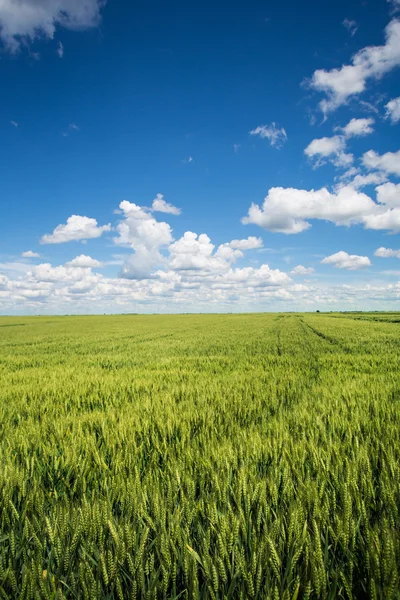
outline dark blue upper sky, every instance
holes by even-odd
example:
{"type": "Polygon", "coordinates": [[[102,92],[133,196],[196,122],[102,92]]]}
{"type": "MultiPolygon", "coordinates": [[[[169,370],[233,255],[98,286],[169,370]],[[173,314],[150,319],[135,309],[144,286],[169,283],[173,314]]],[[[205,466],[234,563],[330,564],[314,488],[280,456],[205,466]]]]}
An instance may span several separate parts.
{"type": "MultiPolygon", "coordinates": [[[[331,290],[343,284],[358,286],[357,301],[372,305],[366,287],[395,286],[396,272],[396,255],[372,258],[379,246],[396,250],[397,238],[387,234],[400,231],[400,188],[396,187],[400,171],[398,109],[400,52],[395,1],[261,2],[126,2],[110,0],[102,7],[92,0],[93,23],[69,10],[80,27],[73,27],[59,16],[70,4],[64,0],[50,0],[47,5],[54,32],[38,19],[28,25],[16,0],[6,0],[6,11],[0,7],[1,54],[0,135],[0,196],[3,206],[0,236],[0,271],[7,280],[0,303],[0,312],[65,310],[54,298],[60,289],[77,312],[92,310],[88,297],[66,289],[89,276],[95,279],[86,289],[110,311],[116,307],[95,288],[100,285],[122,286],[121,275],[133,292],[119,295],[123,309],[151,309],[156,292],[151,287],[156,277],[171,287],[160,292],[166,310],[200,308],[195,301],[218,289],[221,310],[231,301],[236,307],[269,308],[268,302],[290,306],[295,286],[306,287],[292,305],[302,307],[320,293],[338,306],[349,300],[331,290]],[[89,235],[79,232],[44,245],[40,240],[73,215],[86,216],[101,225],[111,224],[110,230],[89,235]],[[181,215],[145,211],[143,219],[155,234],[151,240],[128,210],[115,212],[122,200],[147,208],[159,192],[167,202],[181,209],[181,215]],[[41,262],[56,268],[82,254],[103,262],[103,270],[71,272],[68,281],[34,271],[41,262]],[[253,236],[265,247],[236,249],[236,256],[219,258],[218,245],[253,236]],[[193,244],[178,251],[176,245],[186,231],[209,235],[215,251],[193,244]],[[361,63],[341,85],[331,70],[361,63]],[[299,263],[308,269],[311,282],[300,283],[291,272],[299,263]],[[234,274],[247,268],[253,268],[244,288],[234,284],[234,274]],[[298,197],[299,190],[319,190],[326,186],[328,197],[298,197]],[[352,119],[363,120],[355,134],[342,130],[352,119]],[[242,224],[252,203],[259,206],[258,216],[242,224]],[[159,223],[169,223],[170,236],[157,238],[159,223]],[[375,45],[382,56],[354,55],[375,45]],[[325,85],[312,75],[322,69],[329,75],[325,85]],[[374,173],[377,177],[356,185],[353,178],[374,173]],[[28,250],[41,255],[41,260],[19,256],[28,250]],[[376,185],[385,186],[383,202],[377,197],[376,185]],[[269,270],[265,281],[258,269],[267,263],[269,270]],[[270,188],[283,188],[284,197],[275,197],[270,188]],[[331,104],[324,114],[319,103],[326,98],[331,104]],[[340,251],[343,255],[321,264],[321,260],[340,251]],[[350,92],[360,80],[364,85],[362,92],[350,92]],[[229,298],[221,282],[230,278],[229,298]],[[32,294],[16,295],[15,289],[29,289],[32,294]],[[270,272],[287,274],[276,282],[270,272]],[[131,230],[122,240],[121,225],[131,230]],[[300,220],[299,232],[290,219],[300,220]],[[305,153],[312,140],[319,142],[305,153]],[[282,138],[275,143],[272,131],[282,138]],[[397,198],[386,202],[389,192],[397,198]],[[393,32],[384,31],[390,22],[393,32]]],[[[23,0],[22,5],[47,4],[23,0]]]]}

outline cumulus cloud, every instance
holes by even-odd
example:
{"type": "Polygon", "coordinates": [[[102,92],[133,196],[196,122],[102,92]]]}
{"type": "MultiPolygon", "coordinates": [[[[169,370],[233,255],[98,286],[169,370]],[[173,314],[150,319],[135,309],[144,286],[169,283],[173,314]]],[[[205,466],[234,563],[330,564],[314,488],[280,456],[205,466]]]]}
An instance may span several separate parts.
{"type": "Polygon", "coordinates": [[[278,148],[278,149],[282,147],[287,140],[287,136],[286,132],[284,128],[279,128],[274,121],[269,125],[264,125],[256,127],[255,129],[250,131],[250,135],[256,135],[263,139],[268,139],[271,146],[278,148]]]}
{"type": "Polygon", "coordinates": [[[400,97],[398,97],[391,100],[385,105],[386,111],[386,117],[390,119],[392,123],[398,123],[400,120],[400,97]]]}
{"type": "Polygon", "coordinates": [[[290,282],[290,279],[288,275],[278,269],[271,269],[267,263],[258,268],[249,267],[232,269],[220,276],[217,281],[214,282],[213,287],[219,287],[228,284],[245,284],[251,287],[260,287],[282,285],[290,282]]]}
{"type": "Polygon", "coordinates": [[[34,267],[28,272],[28,276],[36,281],[47,282],[73,282],[90,278],[92,282],[97,281],[99,276],[97,276],[91,273],[90,269],[76,266],[60,266],[54,267],[49,263],[43,263],[34,267]]]}
{"type": "Polygon", "coordinates": [[[380,170],[388,174],[392,174],[400,176],[400,150],[396,152],[388,152],[382,155],[380,155],[373,150],[369,150],[368,152],[364,153],[362,157],[362,161],[365,167],[371,170],[376,169],[380,170]]]}
{"type": "Polygon", "coordinates": [[[40,243],[43,244],[56,244],[89,239],[100,237],[103,233],[111,230],[111,224],[99,226],[96,219],[77,215],[72,215],[67,220],[65,225],[59,224],[54,230],[52,234],[47,234],[42,237],[40,243]]]}
{"type": "Polygon", "coordinates": [[[156,212],[160,212],[167,213],[175,215],[181,215],[181,209],[176,207],[169,203],[165,201],[162,194],[157,194],[156,198],[153,201],[152,206],[152,210],[156,212]]]}
{"type": "Polygon", "coordinates": [[[26,258],[39,258],[40,256],[40,254],[32,251],[33,250],[29,250],[21,253],[21,257],[26,258]]]}
{"type": "Polygon", "coordinates": [[[7,48],[12,51],[18,50],[22,41],[28,40],[32,41],[39,37],[53,38],[57,28],[62,27],[73,30],[82,30],[98,26],[100,22],[100,16],[101,10],[106,0],[0,0],[0,39],[7,48]]]}
{"type": "Polygon", "coordinates": [[[385,29],[385,44],[380,46],[368,46],[360,50],[353,56],[350,64],[330,70],[319,69],[314,72],[310,84],[313,89],[324,93],[328,96],[320,102],[320,108],[325,113],[329,113],[345,103],[353,96],[364,92],[368,79],[377,79],[400,65],[400,21],[392,19],[385,29]]]}
{"type": "Polygon", "coordinates": [[[306,267],[302,265],[297,265],[299,266],[294,267],[290,273],[291,275],[298,276],[304,276],[309,275],[315,272],[315,269],[311,267],[306,267]]]}
{"type": "Polygon", "coordinates": [[[325,258],[320,262],[323,264],[332,264],[337,268],[353,270],[357,270],[371,265],[371,261],[367,256],[351,255],[344,251],[340,251],[325,258]]]}
{"type": "Polygon", "coordinates": [[[352,19],[345,18],[342,23],[343,25],[347,30],[350,34],[352,36],[354,36],[358,29],[357,22],[354,20],[350,20],[352,19]]]}
{"type": "Polygon", "coordinates": [[[254,236],[250,236],[245,239],[235,239],[230,242],[225,245],[227,245],[234,249],[245,250],[255,249],[262,248],[263,244],[262,239],[254,236]]]}
{"type": "Polygon", "coordinates": [[[338,135],[331,137],[326,137],[312,140],[309,145],[305,148],[304,152],[310,159],[316,159],[315,166],[318,167],[325,163],[328,158],[335,166],[340,167],[347,166],[353,162],[354,158],[352,154],[345,153],[346,143],[345,137],[338,135]]]}
{"type": "Polygon", "coordinates": [[[318,190],[301,190],[293,188],[270,188],[262,206],[253,203],[250,207],[247,216],[241,219],[243,224],[256,224],[270,231],[288,234],[295,234],[306,230],[312,225],[309,221],[315,219],[328,221],[337,225],[346,226],[361,224],[367,229],[400,231],[400,206],[398,202],[399,194],[398,186],[388,183],[377,187],[377,203],[365,194],[359,192],[349,185],[340,186],[335,193],[329,191],[325,188],[318,190]]]}
{"type": "Polygon", "coordinates": [[[373,126],[374,122],[375,122],[373,118],[352,118],[347,125],[342,128],[338,128],[343,132],[346,137],[359,137],[367,135],[373,133],[373,126]]]}
{"type": "Polygon", "coordinates": [[[341,132],[341,135],[335,135],[331,137],[325,137],[312,140],[308,146],[304,150],[305,154],[310,158],[315,160],[314,166],[318,167],[328,161],[338,167],[347,167],[353,162],[354,158],[353,154],[346,153],[347,140],[352,137],[359,137],[367,135],[373,132],[374,118],[353,118],[345,127],[336,127],[335,130],[341,132]]]}
{"type": "Polygon", "coordinates": [[[400,250],[389,249],[384,247],[379,247],[374,253],[375,256],[385,258],[395,257],[400,259],[400,250]]]}
{"type": "MultiPolygon", "coordinates": [[[[350,185],[356,190],[360,189],[369,185],[378,185],[383,183],[387,181],[387,175],[380,171],[373,172],[366,174],[359,173],[357,168],[354,172],[348,172],[343,174],[341,180],[346,182],[345,185],[350,185]]],[[[344,184],[342,183],[335,188],[338,189],[344,184]]]]}
{"type": "Polygon", "coordinates": [[[228,247],[224,250],[222,250],[219,256],[213,256],[213,252],[215,247],[211,242],[210,238],[205,234],[198,235],[193,232],[187,231],[181,238],[169,246],[170,258],[169,263],[172,269],[187,270],[219,270],[223,269],[226,261],[231,261],[243,254],[239,250],[235,250],[240,253],[235,255],[235,251],[228,247]]]}
{"type": "Polygon", "coordinates": [[[312,286],[294,283],[287,274],[266,264],[256,267],[234,268],[225,262],[224,270],[174,270],[167,264],[144,279],[126,279],[119,277],[112,278],[94,272],[88,267],[56,266],[46,263],[17,274],[14,278],[0,274],[0,313],[38,312],[48,314],[115,312],[151,312],[162,310],[166,312],[202,311],[207,312],[246,310],[303,310],[310,306],[324,306],[337,309],[363,304],[363,309],[381,308],[383,300],[387,307],[396,307],[400,298],[400,282],[376,285],[327,285],[325,280],[315,282],[312,286]]]}
{"type": "Polygon", "coordinates": [[[344,186],[335,194],[331,193],[325,188],[318,190],[301,190],[293,188],[271,188],[261,207],[253,203],[250,208],[247,216],[242,219],[243,224],[256,224],[271,231],[289,234],[299,233],[308,229],[311,225],[308,220],[315,219],[330,221],[338,225],[348,225],[360,222],[365,214],[373,213],[376,209],[375,203],[366,195],[355,191],[352,187],[344,186]]]}
{"type": "Polygon", "coordinates": [[[379,203],[387,206],[391,208],[400,208],[400,184],[395,184],[391,182],[388,182],[382,185],[381,185],[376,188],[377,194],[377,199],[379,203]]]}
{"type": "Polygon", "coordinates": [[[88,268],[100,268],[104,266],[101,262],[86,255],[81,254],[65,264],[65,266],[75,267],[88,268]]]}
{"type": "Polygon", "coordinates": [[[158,221],[148,212],[141,207],[125,200],[120,203],[119,207],[123,214],[123,218],[117,226],[118,237],[113,240],[117,244],[130,246],[134,251],[134,255],[130,256],[124,264],[122,268],[121,275],[128,278],[138,278],[148,276],[155,266],[164,262],[164,258],[160,252],[161,248],[165,247],[172,242],[172,230],[168,223],[158,221]]]}

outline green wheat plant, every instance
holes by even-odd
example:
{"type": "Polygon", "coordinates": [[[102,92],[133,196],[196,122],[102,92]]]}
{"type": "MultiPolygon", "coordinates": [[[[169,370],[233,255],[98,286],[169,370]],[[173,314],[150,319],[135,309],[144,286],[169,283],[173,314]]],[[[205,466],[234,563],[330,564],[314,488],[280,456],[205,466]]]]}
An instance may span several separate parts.
{"type": "Polygon", "coordinates": [[[275,600],[400,600],[400,314],[279,314],[0,318],[0,598],[13,600],[250,599],[275,600]]]}

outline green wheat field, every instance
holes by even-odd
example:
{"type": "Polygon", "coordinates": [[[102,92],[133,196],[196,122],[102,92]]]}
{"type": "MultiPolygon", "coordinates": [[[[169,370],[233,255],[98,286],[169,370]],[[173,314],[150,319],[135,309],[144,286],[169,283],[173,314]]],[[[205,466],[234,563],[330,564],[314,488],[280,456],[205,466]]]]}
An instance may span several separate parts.
{"type": "Polygon", "coordinates": [[[271,600],[400,599],[400,314],[275,314],[0,318],[0,598],[9,599],[264,599],[271,600]]]}

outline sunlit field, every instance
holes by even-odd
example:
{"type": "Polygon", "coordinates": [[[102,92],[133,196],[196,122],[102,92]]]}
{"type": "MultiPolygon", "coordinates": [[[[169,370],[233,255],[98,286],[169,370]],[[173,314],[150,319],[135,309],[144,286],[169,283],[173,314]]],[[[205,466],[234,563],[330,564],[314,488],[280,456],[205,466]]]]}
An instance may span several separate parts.
{"type": "Polygon", "coordinates": [[[288,314],[0,318],[0,465],[0,597],[12,599],[249,599],[400,599],[400,314],[288,314]]]}

